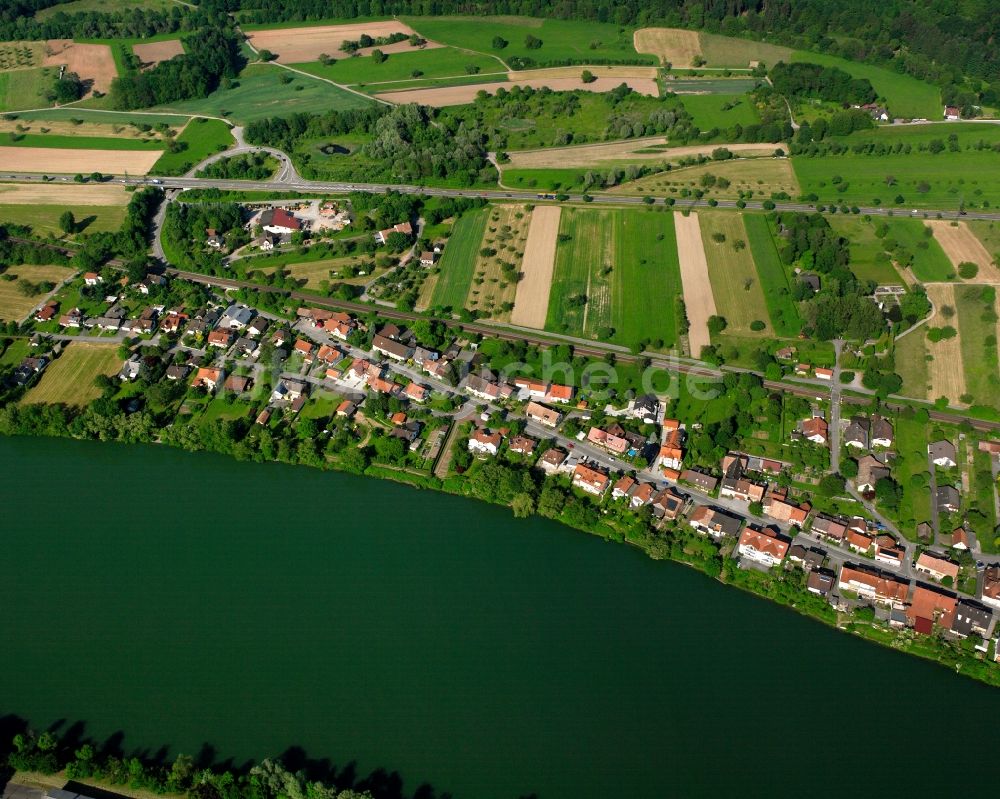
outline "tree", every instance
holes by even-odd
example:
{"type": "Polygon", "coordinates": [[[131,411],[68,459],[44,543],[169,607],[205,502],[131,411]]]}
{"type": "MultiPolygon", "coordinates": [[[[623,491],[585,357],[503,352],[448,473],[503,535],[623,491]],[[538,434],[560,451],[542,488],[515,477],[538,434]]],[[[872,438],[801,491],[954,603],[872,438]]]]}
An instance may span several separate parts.
{"type": "Polygon", "coordinates": [[[509,45],[508,41],[498,35],[493,38],[492,43],[492,48],[497,50],[501,50],[505,49],[509,45]]]}
{"type": "Polygon", "coordinates": [[[530,34],[525,36],[524,43],[525,48],[531,50],[536,50],[541,48],[543,43],[542,40],[530,34]]]}
{"type": "Polygon", "coordinates": [[[589,70],[584,69],[581,75],[581,81],[585,84],[589,84],[595,82],[598,78],[589,70]]]}
{"type": "Polygon", "coordinates": [[[382,50],[378,49],[374,49],[371,53],[371,57],[372,61],[376,64],[381,64],[387,60],[387,56],[382,50]]]}
{"type": "Polygon", "coordinates": [[[515,495],[511,503],[512,510],[516,518],[523,518],[529,516],[534,512],[535,506],[534,500],[531,494],[527,493],[520,493],[515,495]]]}
{"type": "Polygon", "coordinates": [[[959,264],[958,268],[958,272],[961,278],[968,280],[975,278],[978,273],[979,266],[973,262],[964,261],[959,264]]]}
{"type": "Polygon", "coordinates": [[[723,317],[719,315],[713,315],[708,320],[707,326],[711,335],[717,335],[726,329],[727,325],[727,320],[723,317]]]}
{"type": "Polygon", "coordinates": [[[74,215],[72,211],[66,209],[61,215],[59,219],[59,224],[60,228],[65,234],[69,235],[75,232],[76,228],[76,223],[74,215]]]}

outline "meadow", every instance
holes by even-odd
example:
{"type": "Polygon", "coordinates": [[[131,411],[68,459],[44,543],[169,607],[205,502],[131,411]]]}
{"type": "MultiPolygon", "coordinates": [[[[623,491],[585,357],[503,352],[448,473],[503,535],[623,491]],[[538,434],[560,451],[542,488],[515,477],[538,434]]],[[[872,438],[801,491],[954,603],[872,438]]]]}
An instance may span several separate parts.
{"type": "Polygon", "coordinates": [[[922,118],[934,120],[941,119],[943,112],[940,90],[934,86],[907,75],[877,66],[843,59],[834,56],[803,51],[795,51],[791,57],[791,61],[819,64],[840,69],[855,77],[868,79],[879,96],[885,98],[891,117],[922,118]]]}
{"type": "Polygon", "coordinates": [[[0,111],[11,111],[26,108],[34,108],[51,104],[47,97],[48,92],[52,89],[58,74],[58,69],[51,67],[37,67],[34,68],[0,72],[0,111]]]}
{"type": "Polygon", "coordinates": [[[826,217],[832,229],[849,241],[851,271],[861,280],[869,280],[881,285],[890,284],[899,284],[901,279],[884,248],[883,241],[876,236],[874,223],[855,216],[838,215],[826,217]]]}
{"type": "Polygon", "coordinates": [[[997,398],[1000,391],[1000,363],[997,346],[997,315],[996,288],[991,286],[955,285],[955,295],[956,313],[961,340],[962,358],[965,373],[966,389],[975,404],[1000,406],[997,398]]]}
{"type": "Polygon", "coordinates": [[[924,328],[918,328],[895,342],[894,349],[895,369],[902,379],[903,385],[900,393],[905,396],[923,400],[928,398],[929,369],[928,364],[928,355],[926,347],[926,332],[924,328]]]}
{"type": "Polygon", "coordinates": [[[709,66],[720,67],[747,68],[751,61],[759,61],[771,66],[779,61],[788,61],[793,52],[790,48],[753,40],[724,36],[701,32],[699,36],[702,56],[709,66]]]}
{"type": "Polygon", "coordinates": [[[745,196],[768,197],[774,193],[783,192],[792,197],[798,196],[799,188],[790,160],[786,158],[751,157],[678,168],[646,176],[637,180],[624,183],[612,189],[612,193],[659,196],[676,195],[686,189],[703,191],[706,198],[727,199],[736,199],[741,193],[745,196]],[[713,178],[722,178],[729,182],[729,186],[721,186],[713,178]]]}
{"type": "Polygon", "coordinates": [[[0,146],[11,147],[41,147],[71,149],[123,150],[134,151],[163,150],[165,145],[163,141],[156,139],[140,139],[123,137],[43,134],[10,132],[5,134],[0,134],[0,146]]]}
{"type": "MultiPolygon", "coordinates": [[[[18,280],[22,279],[35,283],[50,282],[57,284],[71,274],[73,270],[67,267],[50,265],[19,265],[8,267],[3,273],[5,277],[17,276],[17,280],[0,279],[0,320],[9,321],[20,321],[43,299],[43,295],[25,296],[19,289],[18,280]]],[[[7,221],[5,217],[0,208],[0,221],[7,221]]]]}
{"type": "Polygon", "coordinates": [[[234,140],[229,127],[225,122],[213,119],[196,118],[191,121],[177,139],[185,148],[177,152],[165,151],[151,170],[153,174],[166,175],[178,175],[183,174],[209,156],[233,146],[234,140]]]}
{"type": "Polygon", "coordinates": [[[702,95],[680,95],[681,103],[693,118],[695,124],[703,131],[715,129],[725,130],[736,125],[746,126],[760,123],[760,118],[749,96],[742,97],[720,94],[704,94],[702,95]]]}
{"type": "Polygon", "coordinates": [[[910,488],[911,477],[918,474],[926,474],[928,470],[927,455],[927,424],[917,419],[901,414],[896,417],[895,427],[896,447],[898,455],[893,471],[893,476],[904,489],[898,517],[904,532],[911,533],[919,523],[930,521],[931,506],[930,492],[924,487],[910,488]]]}
{"type": "Polygon", "coordinates": [[[747,235],[741,215],[721,212],[699,212],[703,240],[712,288],[718,314],[727,320],[726,331],[740,336],[773,335],[761,282],[747,242],[747,235]],[[763,329],[754,331],[750,328],[754,322],[764,322],[763,329]]]}
{"type": "Polygon", "coordinates": [[[439,265],[439,273],[430,302],[432,307],[448,308],[455,312],[465,307],[473,279],[476,260],[487,225],[489,208],[464,213],[456,223],[446,246],[439,265]]]}
{"type": "Polygon", "coordinates": [[[276,116],[289,116],[294,113],[320,113],[326,111],[363,107],[369,104],[368,100],[324,81],[305,75],[293,73],[276,65],[252,64],[244,69],[231,88],[218,90],[205,98],[183,101],[153,109],[195,115],[222,117],[240,125],[255,119],[276,116]]]}
{"type": "Polygon", "coordinates": [[[893,219],[884,221],[889,229],[886,239],[887,244],[894,241],[903,247],[905,251],[913,255],[912,272],[917,279],[923,282],[937,282],[952,279],[954,275],[954,268],[937,241],[932,236],[930,230],[920,219],[893,219]]]}
{"type": "MultiPolygon", "coordinates": [[[[294,68],[346,85],[371,86],[371,88],[390,88],[375,86],[380,83],[400,81],[412,81],[416,78],[428,79],[457,76],[464,77],[469,76],[468,67],[474,67],[478,72],[507,74],[505,69],[497,60],[488,56],[466,52],[450,47],[443,47],[390,54],[383,63],[376,63],[371,57],[340,57],[345,54],[331,54],[337,61],[327,66],[319,62],[292,64],[294,68]]],[[[408,85],[393,85],[394,89],[408,88],[408,85]]],[[[504,79],[494,75],[493,80],[504,79]]],[[[414,87],[422,84],[414,82],[414,87]]]]}
{"type": "Polygon", "coordinates": [[[581,63],[600,63],[604,61],[624,61],[654,65],[658,62],[654,56],[638,54],[634,49],[632,30],[608,23],[568,20],[548,20],[526,17],[401,17],[402,20],[430,40],[468,50],[495,56],[508,64],[512,57],[528,58],[539,64],[566,61],[581,63]],[[502,51],[493,49],[493,40],[498,35],[509,43],[502,51]],[[526,46],[526,39],[529,35],[541,40],[541,46],[534,50],[526,46]]]}
{"type": "Polygon", "coordinates": [[[59,224],[60,217],[67,209],[73,213],[79,233],[112,232],[119,230],[124,221],[126,213],[124,205],[120,206],[75,204],[71,205],[45,205],[5,204],[0,201],[0,223],[7,223],[29,226],[35,234],[63,236],[63,232],[59,224]]]}
{"type": "Polygon", "coordinates": [[[563,208],[546,327],[550,331],[613,342],[636,349],[645,344],[655,349],[670,348],[677,339],[676,302],[681,293],[680,274],[672,215],[654,211],[563,208]]]}
{"type": "Polygon", "coordinates": [[[101,396],[101,390],[93,383],[98,374],[113,375],[120,369],[122,360],[118,355],[118,345],[71,342],[60,356],[47,367],[38,384],[31,388],[21,401],[26,404],[49,403],[64,403],[68,405],[82,406],[101,396]]]}
{"type": "Polygon", "coordinates": [[[983,244],[986,249],[993,257],[995,262],[1000,262],[1000,222],[978,221],[970,221],[966,223],[976,236],[983,244]]]}
{"type": "Polygon", "coordinates": [[[128,111],[116,112],[84,109],[75,107],[69,108],[55,108],[21,113],[17,114],[17,119],[27,121],[36,121],[67,122],[71,120],[79,120],[85,123],[95,123],[105,125],[125,125],[129,126],[145,124],[150,125],[165,124],[175,128],[184,125],[188,119],[187,115],[158,114],[144,111],[128,111]]]}
{"type": "Polygon", "coordinates": [[[816,194],[821,202],[851,203],[884,207],[896,207],[904,211],[911,208],[928,208],[955,212],[963,202],[969,207],[978,207],[986,201],[995,206],[1000,202],[1000,184],[988,177],[996,170],[997,156],[988,150],[963,150],[958,152],[943,152],[936,155],[915,151],[911,154],[871,155],[829,155],[820,157],[792,156],[792,163],[803,192],[816,194]]]}
{"type": "Polygon", "coordinates": [[[746,214],[742,217],[746,232],[746,238],[758,273],[769,315],[776,334],[782,337],[791,337],[797,335],[801,328],[801,321],[794,301],[791,296],[788,274],[778,255],[774,242],[769,222],[765,216],[757,214],[746,214]]]}

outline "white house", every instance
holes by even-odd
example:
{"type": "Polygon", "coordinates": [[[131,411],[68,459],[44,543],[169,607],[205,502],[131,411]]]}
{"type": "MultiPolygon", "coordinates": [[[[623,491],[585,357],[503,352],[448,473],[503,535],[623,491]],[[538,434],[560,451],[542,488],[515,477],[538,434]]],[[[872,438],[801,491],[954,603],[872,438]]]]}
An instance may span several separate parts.
{"type": "Polygon", "coordinates": [[[502,441],[502,436],[498,433],[490,433],[484,430],[477,430],[469,437],[468,444],[468,450],[473,453],[477,454],[495,456],[497,455],[502,441]]]}
{"type": "Polygon", "coordinates": [[[764,531],[748,527],[743,530],[740,536],[738,546],[738,552],[741,556],[770,568],[780,564],[787,553],[788,543],[764,531]]]}

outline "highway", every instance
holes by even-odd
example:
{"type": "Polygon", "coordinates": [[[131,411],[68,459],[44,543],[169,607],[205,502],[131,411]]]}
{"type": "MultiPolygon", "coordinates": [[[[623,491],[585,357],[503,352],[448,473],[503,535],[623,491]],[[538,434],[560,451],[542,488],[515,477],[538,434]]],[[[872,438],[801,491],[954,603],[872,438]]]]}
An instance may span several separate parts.
{"type": "MultiPolygon", "coordinates": [[[[284,161],[280,176],[284,180],[248,181],[225,179],[197,178],[192,176],[155,178],[131,177],[114,179],[126,185],[156,185],[162,188],[183,190],[213,188],[230,191],[283,191],[316,194],[342,194],[354,191],[381,193],[391,190],[406,194],[417,194],[429,196],[460,197],[536,202],[540,200],[556,201],[556,194],[494,189],[461,189],[379,183],[335,182],[312,181],[301,178],[284,161]]],[[[955,218],[961,216],[956,209],[925,209],[877,207],[859,207],[861,214],[876,216],[955,218]]],[[[647,205],[643,197],[596,192],[592,194],[570,194],[564,202],[590,202],[594,204],[628,206],[647,205]]],[[[0,176],[0,181],[33,182],[38,181],[59,182],[72,181],[71,177],[42,175],[35,173],[7,173],[0,176]]],[[[1000,221],[1000,212],[969,210],[961,215],[964,219],[1000,221]]],[[[815,204],[775,201],[775,207],[780,210],[815,212],[815,204]]],[[[688,198],[674,204],[677,210],[709,206],[709,200],[688,198]]],[[[226,151],[225,155],[257,151],[278,152],[265,148],[241,147],[226,151]]],[[[737,201],[719,199],[714,207],[737,210],[737,201]]],[[[745,202],[745,209],[763,210],[763,201],[751,200],[745,202]]],[[[653,204],[663,206],[668,203],[663,198],[656,198],[653,204]]]]}

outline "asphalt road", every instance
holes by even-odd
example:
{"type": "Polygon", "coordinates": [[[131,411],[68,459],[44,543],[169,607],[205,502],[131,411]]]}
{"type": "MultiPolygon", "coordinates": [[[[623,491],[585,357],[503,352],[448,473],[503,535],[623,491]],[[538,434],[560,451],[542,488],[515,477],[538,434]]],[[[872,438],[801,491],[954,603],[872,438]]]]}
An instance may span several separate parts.
{"type": "MultiPolygon", "coordinates": [[[[391,190],[406,194],[420,194],[429,196],[474,197],[496,200],[509,199],[536,202],[540,199],[555,201],[555,194],[493,189],[486,190],[460,189],[378,183],[356,183],[311,181],[303,179],[284,167],[280,176],[282,180],[257,181],[223,180],[189,177],[141,178],[121,178],[120,182],[130,185],[158,185],[166,189],[214,188],[237,191],[267,191],[284,190],[333,194],[361,191],[380,193],[391,190]]],[[[860,212],[867,215],[927,218],[957,218],[960,214],[954,209],[926,209],[871,207],[860,207],[860,212]]],[[[641,206],[645,204],[643,197],[596,193],[588,195],[592,203],[603,205],[641,206]]],[[[11,180],[21,182],[42,181],[45,176],[34,173],[7,173],[0,176],[0,180],[11,180]]],[[[815,204],[776,202],[775,207],[782,210],[815,212],[815,204]]],[[[1000,213],[969,210],[962,218],[996,221],[1000,219],[1000,213]]],[[[674,204],[676,209],[710,207],[707,200],[690,199],[674,204]]],[[[719,200],[716,207],[726,209],[737,209],[737,201],[719,200]]],[[[745,208],[752,210],[763,210],[761,201],[746,201],[745,208]]],[[[585,202],[583,194],[569,194],[567,202],[585,202]]],[[[54,177],[55,182],[72,181],[71,176],[54,177]]],[[[664,198],[656,198],[654,205],[665,205],[664,198]]],[[[226,152],[231,155],[245,150],[235,149],[226,152]]]]}

